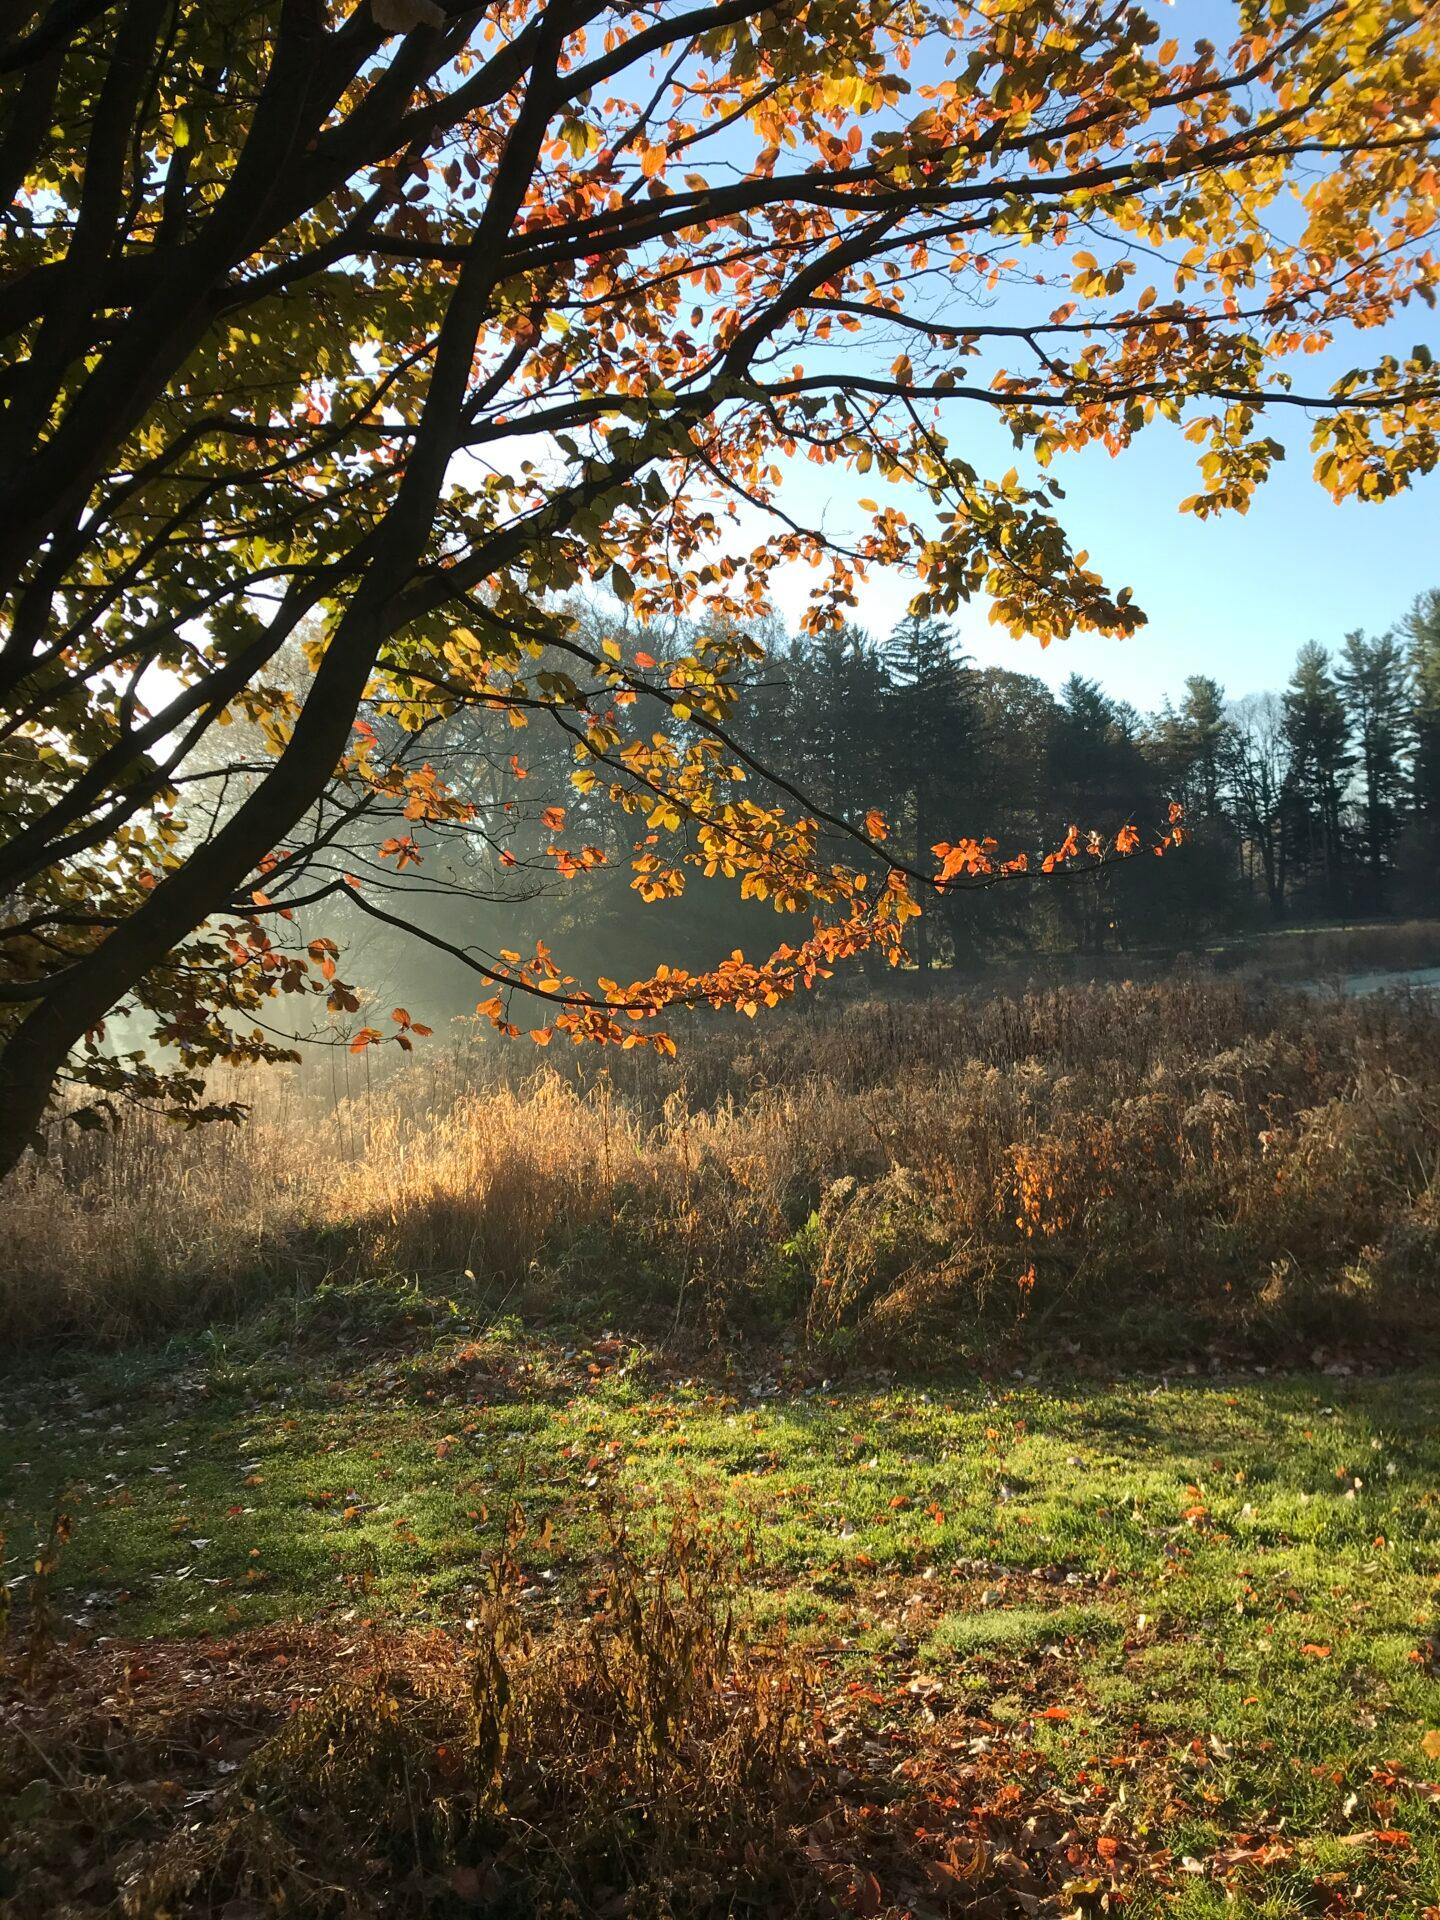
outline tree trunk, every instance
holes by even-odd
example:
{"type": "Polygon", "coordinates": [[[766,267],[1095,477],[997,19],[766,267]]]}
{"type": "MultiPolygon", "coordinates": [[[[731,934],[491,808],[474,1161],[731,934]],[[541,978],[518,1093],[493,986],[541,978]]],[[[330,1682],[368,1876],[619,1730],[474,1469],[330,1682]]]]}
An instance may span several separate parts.
{"type": "Polygon", "coordinates": [[[331,643],[286,749],[267,777],[209,843],[157,887],[142,907],[82,961],[21,1022],[0,1052],[0,1178],[10,1171],[36,1137],[49,1097],[70,1051],[148,971],[230,900],[262,859],[319,798],[346,749],[353,720],[388,624],[383,609],[361,590],[331,643]]]}

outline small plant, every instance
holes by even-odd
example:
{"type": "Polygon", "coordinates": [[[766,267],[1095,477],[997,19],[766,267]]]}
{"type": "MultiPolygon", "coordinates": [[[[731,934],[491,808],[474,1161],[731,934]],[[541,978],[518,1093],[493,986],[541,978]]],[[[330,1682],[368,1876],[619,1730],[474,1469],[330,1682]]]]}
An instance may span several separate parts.
{"type": "Polygon", "coordinates": [[[320,1876],[345,1859],[371,1863],[390,1886],[444,1884],[473,1909],[514,1916],[609,1910],[697,1916],[730,1912],[738,1890],[756,1900],[800,1870],[789,1835],[810,1790],[812,1686],[802,1665],[784,1644],[755,1645],[738,1629],[733,1601],[745,1545],[693,1495],[661,1518],[642,1517],[612,1497],[603,1506],[604,1537],[590,1617],[542,1638],[528,1633],[520,1600],[526,1516],[514,1507],[464,1639],[431,1634],[301,1711],[250,1759],[208,1831],[176,1834],[135,1879],[127,1912],[224,1910],[227,1898],[314,1913],[378,1912],[361,1885],[319,1894],[320,1876]]]}
{"type": "Polygon", "coordinates": [[[950,1247],[925,1183],[907,1168],[895,1168],[873,1183],[866,1185],[848,1176],[829,1187],[813,1220],[814,1278],[805,1328],[810,1339],[825,1339],[856,1323],[877,1302],[932,1273],[943,1264],[950,1247]]]}
{"type": "MultiPolygon", "coordinates": [[[[45,1532],[38,1537],[30,1569],[10,1581],[0,1581],[0,1650],[7,1659],[18,1655],[19,1674],[24,1684],[32,1684],[56,1642],[57,1615],[54,1599],[54,1584],[71,1532],[71,1516],[57,1504],[45,1532]],[[10,1632],[18,1611],[23,1624],[23,1648],[10,1649],[10,1632]]],[[[4,1565],[5,1530],[0,1529],[0,1566],[4,1565]]]]}

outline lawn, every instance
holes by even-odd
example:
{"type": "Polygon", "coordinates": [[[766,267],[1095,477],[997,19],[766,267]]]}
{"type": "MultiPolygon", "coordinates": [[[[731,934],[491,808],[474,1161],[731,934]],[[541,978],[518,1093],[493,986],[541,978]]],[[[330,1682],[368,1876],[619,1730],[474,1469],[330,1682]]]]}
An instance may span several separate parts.
{"type": "Polygon", "coordinates": [[[58,1633],[101,1644],[235,1638],[280,1623],[462,1628],[482,1596],[481,1569],[518,1502],[523,1514],[521,1607],[536,1630],[584,1605],[601,1508],[619,1493],[640,1514],[698,1492],[747,1542],[743,1603],[758,1631],[784,1630],[871,1717],[870,1738],[945,1739],[1041,1772],[1060,1798],[1124,1818],[1129,1912],[1197,1916],[1235,1909],[1265,1915],[1433,1913],[1440,1874],[1440,1569],[1440,1432],[1436,1375],[1262,1374],[1195,1377],[823,1377],[801,1359],[736,1357],[732,1370],[688,1373],[620,1340],[579,1341],[506,1326],[473,1332],[435,1303],[387,1295],[380,1318],[363,1293],[311,1301],[300,1324],[79,1364],[60,1380],[15,1374],[5,1384],[0,1489],[15,1597],[54,1615],[58,1633]],[[46,1593],[28,1570],[56,1512],[70,1518],[46,1593]]]}

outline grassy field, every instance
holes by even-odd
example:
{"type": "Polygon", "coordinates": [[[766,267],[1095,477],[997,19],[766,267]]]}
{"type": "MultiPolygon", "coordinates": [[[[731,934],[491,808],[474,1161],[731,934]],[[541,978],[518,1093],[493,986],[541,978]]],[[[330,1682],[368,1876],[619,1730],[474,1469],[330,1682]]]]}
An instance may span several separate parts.
{"type": "MultiPolygon", "coordinates": [[[[1063,1881],[1011,1906],[988,1878],[947,1904],[933,1877],[913,1905],[879,1882],[830,1887],[835,1912],[1084,1912],[1122,1893],[1127,1913],[1384,1914],[1420,1920],[1440,1888],[1440,1684],[1440,1431],[1436,1376],[1286,1375],[1159,1379],[824,1376],[794,1357],[737,1357],[733,1371],[685,1374],[624,1340],[565,1343],[507,1325],[476,1332],[423,1295],[364,1288],[321,1296],[279,1343],[273,1318],[251,1336],[87,1364],[64,1378],[12,1378],[0,1470],[16,1598],[58,1638],[99,1639],[101,1661],[142,1658],[150,1670],[192,1636],[294,1662],[298,1692],[367,1631],[409,1635],[440,1625],[463,1641],[516,1502],[516,1607],[541,1635],[593,1603],[603,1512],[618,1494],[636,1516],[698,1500],[747,1543],[738,1596],[750,1633],[805,1661],[839,1739],[938,1766],[961,1801],[1003,1778],[1028,1811],[1060,1809],[1076,1836],[1063,1881]],[[57,1511],[70,1523],[55,1571],[39,1581],[26,1572],[57,1511]]],[[[59,1825],[84,1765],[32,1702],[36,1720],[7,1767],[59,1825]]],[[[23,1900],[54,1868],[20,1846],[16,1913],[58,1910],[23,1900]]],[[[200,1760],[201,1798],[224,1781],[200,1760]]]]}
{"type": "Polygon", "coordinates": [[[1221,1348],[1292,1363],[1320,1346],[1411,1353],[1418,1338],[1440,1354],[1440,1001],[1429,995],[1309,995],[1199,978],[910,1002],[833,1003],[809,1016],[705,1029],[676,1061],[594,1050],[534,1052],[468,1043],[428,1053],[374,1088],[320,1075],[232,1076],[225,1093],[256,1103],[247,1127],[182,1130],[137,1114],[115,1132],[57,1128],[50,1153],[0,1188],[0,1343],[105,1345],[244,1318],[266,1301],[304,1299],[323,1279],[407,1275],[545,1324],[562,1319],[723,1345],[789,1338],[906,1361],[916,1353],[1075,1339],[1159,1362],[1221,1348]]]}
{"type": "Polygon", "coordinates": [[[246,1129],[65,1131],[0,1193],[0,1507],[12,1617],[0,1667],[0,1899],[16,1920],[621,1920],[823,1920],[1071,1920],[1095,1915],[1440,1920],[1440,1003],[1419,992],[1348,998],[1203,978],[851,1005],[697,1040],[677,1062],[564,1056],[538,1075],[492,1048],[440,1048],[385,1085],[265,1081],[246,1129]]]}

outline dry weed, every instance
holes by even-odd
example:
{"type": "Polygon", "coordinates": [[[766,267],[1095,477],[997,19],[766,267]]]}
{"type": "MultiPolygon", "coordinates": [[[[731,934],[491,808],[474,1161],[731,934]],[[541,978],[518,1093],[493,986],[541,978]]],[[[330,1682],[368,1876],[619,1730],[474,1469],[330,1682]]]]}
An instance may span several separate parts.
{"type": "Polygon", "coordinates": [[[1167,1305],[1241,1331],[1263,1325],[1332,1330],[1357,1311],[1379,1328],[1406,1324],[1434,1293],[1436,1188],[1440,1170],[1440,1008],[1422,995],[1349,1001],[1201,980],[1069,989],[965,1002],[866,1005],[777,1019],[763,1032],[708,1029],[675,1063],[580,1057],[517,1083],[515,1052],[468,1046],[398,1074],[367,1097],[330,1102],[296,1077],[258,1081],[256,1112],[246,1128],[185,1133],[133,1116],[113,1135],[55,1133],[51,1153],[5,1185],[0,1328],[10,1341],[72,1335],[98,1341],[223,1317],[329,1277],[407,1274],[488,1304],[554,1316],[589,1308],[634,1325],[808,1327],[814,1338],[870,1323],[900,1343],[950,1309],[957,1326],[984,1312],[1029,1317],[1167,1305]]]}

